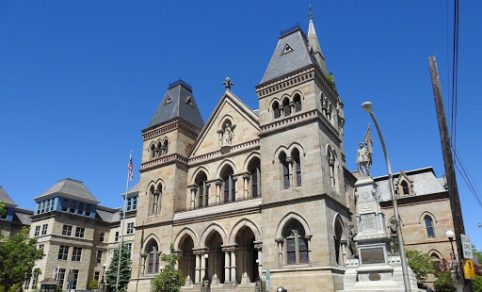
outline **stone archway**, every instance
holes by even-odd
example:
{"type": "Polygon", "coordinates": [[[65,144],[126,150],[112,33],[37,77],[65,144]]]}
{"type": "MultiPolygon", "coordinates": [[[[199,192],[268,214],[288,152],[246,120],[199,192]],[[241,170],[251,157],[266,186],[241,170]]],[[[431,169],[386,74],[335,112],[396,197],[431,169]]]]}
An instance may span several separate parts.
{"type": "Polygon", "coordinates": [[[249,282],[253,283],[259,278],[257,264],[258,257],[258,253],[254,245],[255,240],[255,236],[252,230],[248,226],[244,226],[236,233],[235,241],[237,245],[236,250],[237,266],[236,277],[236,281],[238,284],[241,283],[242,277],[245,272],[249,278],[249,282]]]}
{"type": "Polygon", "coordinates": [[[184,279],[186,279],[188,275],[193,282],[195,278],[196,259],[193,252],[194,242],[190,235],[185,235],[181,240],[178,247],[179,253],[179,258],[178,265],[179,269],[182,273],[184,279]]]}
{"type": "Polygon", "coordinates": [[[216,275],[220,283],[223,283],[225,278],[224,271],[225,268],[224,263],[224,257],[222,249],[223,242],[222,238],[218,232],[212,231],[206,239],[205,245],[207,249],[206,253],[207,257],[202,258],[201,260],[205,261],[205,265],[207,273],[205,275],[211,284],[214,275],[216,275]]]}

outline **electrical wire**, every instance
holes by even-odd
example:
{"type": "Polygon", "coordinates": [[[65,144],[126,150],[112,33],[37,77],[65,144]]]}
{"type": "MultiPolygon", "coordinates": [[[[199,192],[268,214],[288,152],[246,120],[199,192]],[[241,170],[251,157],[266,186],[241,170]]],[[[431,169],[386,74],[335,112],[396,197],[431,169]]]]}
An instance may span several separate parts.
{"type": "Polygon", "coordinates": [[[463,163],[455,151],[453,151],[456,159],[458,163],[454,164],[457,170],[463,179],[467,186],[469,190],[472,194],[475,199],[478,203],[480,208],[482,208],[482,201],[481,196],[474,184],[473,184],[468,172],[465,168],[463,163]]]}

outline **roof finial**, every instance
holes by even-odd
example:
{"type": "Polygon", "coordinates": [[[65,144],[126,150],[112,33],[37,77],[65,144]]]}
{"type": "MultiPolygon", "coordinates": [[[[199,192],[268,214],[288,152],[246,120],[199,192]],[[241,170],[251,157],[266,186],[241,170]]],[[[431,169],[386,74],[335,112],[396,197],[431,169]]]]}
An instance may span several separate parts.
{"type": "Polygon", "coordinates": [[[231,80],[229,76],[227,76],[224,82],[221,83],[224,84],[225,88],[225,89],[230,90],[230,89],[234,84],[231,80]]]}
{"type": "Polygon", "coordinates": [[[314,14],[312,8],[311,1],[309,4],[309,12],[308,17],[309,15],[309,20],[312,21],[314,17],[314,14]]]}

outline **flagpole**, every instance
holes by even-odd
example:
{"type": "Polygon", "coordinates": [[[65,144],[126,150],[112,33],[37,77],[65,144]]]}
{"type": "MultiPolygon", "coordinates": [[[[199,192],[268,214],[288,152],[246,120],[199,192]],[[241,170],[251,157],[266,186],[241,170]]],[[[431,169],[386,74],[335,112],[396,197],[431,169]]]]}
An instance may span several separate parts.
{"type": "MultiPolygon", "coordinates": [[[[131,170],[128,170],[127,175],[126,185],[125,192],[123,196],[123,202],[122,215],[120,225],[121,230],[120,231],[120,240],[118,252],[118,260],[116,278],[116,292],[119,292],[120,269],[121,263],[121,257],[123,244],[124,234],[124,226],[125,216],[127,201],[126,199],[130,180],[131,176],[131,170]]],[[[132,160],[132,149],[130,153],[129,164],[130,164],[132,160]]]]}

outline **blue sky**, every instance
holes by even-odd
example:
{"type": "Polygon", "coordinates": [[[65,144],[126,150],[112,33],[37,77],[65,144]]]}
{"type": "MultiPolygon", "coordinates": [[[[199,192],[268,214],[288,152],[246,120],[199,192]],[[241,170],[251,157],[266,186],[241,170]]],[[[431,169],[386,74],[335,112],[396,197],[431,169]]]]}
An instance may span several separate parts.
{"type": "MultiPolygon", "coordinates": [[[[193,86],[195,96],[205,120],[225,90],[221,83],[228,74],[235,84],[232,90],[252,107],[257,109],[257,100],[254,87],[260,80],[275,47],[280,31],[297,24],[307,30],[308,1],[0,1],[0,182],[21,208],[33,208],[33,198],[64,177],[82,180],[103,204],[112,207],[121,206],[120,193],[124,190],[128,152],[133,149],[135,167],[138,171],[142,143],[141,130],[146,127],[169,83],[181,77],[193,86]]],[[[360,108],[361,102],[370,99],[381,124],[391,157],[394,171],[433,166],[438,176],[444,173],[427,59],[429,55],[437,55],[447,110],[449,97],[449,62],[452,20],[446,16],[452,15],[452,7],[447,7],[447,1],[340,1],[312,1],[316,28],[329,70],[334,72],[338,90],[345,104],[345,147],[347,168],[354,170],[357,145],[363,137],[369,118],[360,108]]],[[[481,149],[482,75],[482,17],[482,1],[466,0],[461,3],[460,27],[459,94],[457,129],[457,151],[477,188],[482,189],[481,149]]],[[[482,236],[477,224],[482,222],[481,209],[459,176],[459,183],[466,230],[477,247],[482,248],[482,236]]],[[[375,138],[374,175],[386,173],[379,141],[375,138]]]]}

